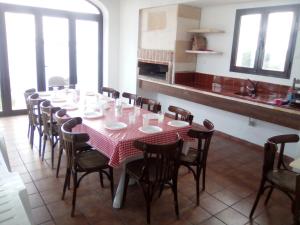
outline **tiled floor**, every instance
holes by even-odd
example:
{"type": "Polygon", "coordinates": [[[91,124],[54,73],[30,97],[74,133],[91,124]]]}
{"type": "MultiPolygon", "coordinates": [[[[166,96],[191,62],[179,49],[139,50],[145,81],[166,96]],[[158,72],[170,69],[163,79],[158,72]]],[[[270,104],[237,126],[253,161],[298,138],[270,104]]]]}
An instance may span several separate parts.
{"type": "MultiPolygon", "coordinates": [[[[281,193],[275,191],[268,206],[263,205],[263,197],[256,211],[254,220],[250,222],[248,216],[254,200],[260,179],[263,153],[261,149],[249,144],[243,144],[216,134],[213,138],[208,158],[207,182],[206,191],[201,193],[200,207],[195,207],[195,184],[191,174],[184,169],[180,170],[179,189],[180,220],[176,220],[172,198],[170,190],[166,190],[160,198],[155,200],[152,206],[152,225],[166,225],[170,224],[179,225],[240,225],[244,224],[261,225],[285,225],[292,224],[292,216],[290,210],[290,203],[287,197],[281,193]]],[[[73,224],[80,225],[141,225],[145,224],[145,208],[143,196],[140,189],[136,186],[129,186],[127,200],[123,209],[116,210],[112,208],[109,188],[107,181],[104,190],[100,187],[98,175],[91,175],[83,180],[78,192],[76,214],[75,218],[70,218],[71,200],[71,192],[68,192],[64,201],[60,200],[62,189],[64,168],[61,169],[60,179],[55,178],[55,170],[51,169],[49,160],[50,156],[48,151],[44,163],[39,158],[37,149],[31,150],[27,138],[27,117],[23,116],[0,119],[0,130],[4,135],[8,148],[11,165],[14,170],[20,173],[26,185],[32,209],[35,224],[50,225],[54,224],[65,225],[73,224]]],[[[115,181],[118,181],[120,170],[115,169],[115,181]]]]}

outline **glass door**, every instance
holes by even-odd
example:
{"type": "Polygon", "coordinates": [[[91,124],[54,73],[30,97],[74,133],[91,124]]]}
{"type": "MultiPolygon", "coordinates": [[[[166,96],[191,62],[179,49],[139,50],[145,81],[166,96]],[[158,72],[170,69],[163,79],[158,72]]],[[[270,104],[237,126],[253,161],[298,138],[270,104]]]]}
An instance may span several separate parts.
{"type": "Polygon", "coordinates": [[[48,82],[51,77],[63,77],[67,85],[69,82],[69,32],[68,19],[64,18],[48,17],[44,16],[43,19],[43,31],[44,43],[45,65],[46,89],[48,89],[48,82]]]}
{"type": "Polygon", "coordinates": [[[94,21],[76,20],[76,38],[77,74],[77,79],[78,87],[82,89],[87,89],[91,91],[96,91],[97,93],[98,87],[98,41],[99,43],[98,36],[98,23],[94,21]]]}
{"type": "Polygon", "coordinates": [[[29,14],[14,13],[6,12],[5,15],[6,37],[7,43],[8,65],[10,85],[10,93],[5,93],[11,96],[11,106],[12,110],[18,110],[26,108],[24,97],[24,91],[31,88],[37,88],[36,56],[36,49],[35,26],[35,19],[33,15],[29,14]]]}

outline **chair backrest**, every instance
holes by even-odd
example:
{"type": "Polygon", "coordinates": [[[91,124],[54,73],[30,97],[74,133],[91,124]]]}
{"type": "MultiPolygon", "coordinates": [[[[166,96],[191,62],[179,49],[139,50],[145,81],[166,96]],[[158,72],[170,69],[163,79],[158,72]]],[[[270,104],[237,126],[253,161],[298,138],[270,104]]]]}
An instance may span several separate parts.
{"type": "Polygon", "coordinates": [[[188,122],[189,122],[190,126],[192,124],[193,118],[194,117],[191,112],[179,107],[173,106],[172,105],[168,107],[168,110],[173,113],[175,113],[175,117],[174,115],[175,120],[182,120],[188,122]]]}
{"type": "Polygon", "coordinates": [[[122,95],[122,97],[130,99],[129,100],[129,104],[131,104],[133,100],[133,103],[135,105],[136,105],[138,97],[136,94],[132,94],[127,92],[123,92],[122,95]]]}
{"type": "Polygon", "coordinates": [[[116,90],[112,88],[106,87],[102,87],[101,86],[100,91],[103,95],[103,93],[107,93],[109,98],[110,97],[111,97],[116,99],[120,97],[120,93],[116,90]]]}
{"type": "Polygon", "coordinates": [[[203,121],[203,124],[205,128],[200,130],[196,129],[190,129],[188,132],[188,136],[195,138],[198,140],[198,149],[196,161],[193,163],[201,164],[204,168],[206,165],[206,164],[209,148],[212,136],[213,136],[214,130],[214,126],[212,122],[206,119],[206,120],[203,121]]]}
{"type": "Polygon", "coordinates": [[[62,125],[61,129],[63,140],[65,151],[66,149],[68,165],[71,165],[76,167],[76,150],[75,146],[81,143],[86,143],[89,139],[89,135],[85,133],[72,132],[72,129],[76,126],[82,124],[82,118],[78,117],[76,117],[69,120],[62,125]]]}
{"type": "Polygon", "coordinates": [[[64,145],[62,132],[61,129],[63,124],[68,121],[72,119],[72,118],[67,115],[67,110],[63,109],[61,109],[57,111],[54,115],[54,120],[58,123],[56,123],[58,130],[59,137],[60,143],[63,146],[64,145]]]}
{"type": "Polygon", "coordinates": [[[29,102],[28,97],[36,92],[36,89],[32,88],[30,89],[29,89],[24,92],[24,96],[27,109],[28,111],[29,109],[29,102]]]}
{"type": "Polygon", "coordinates": [[[277,144],[273,142],[269,141],[267,141],[264,146],[264,153],[263,170],[263,177],[266,177],[268,172],[274,169],[275,158],[277,150],[277,144]]]}
{"type": "Polygon", "coordinates": [[[154,185],[159,184],[170,181],[172,179],[177,179],[179,164],[179,159],[182,149],[183,142],[182,139],[179,139],[174,142],[167,144],[162,145],[145,143],[145,142],[138,140],[134,141],[134,147],[142,151],[143,151],[144,159],[144,165],[141,179],[143,182],[150,183],[154,185]]]}
{"type": "Polygon", "coordinates": [[[28,97],[29,107],[29,116],[32,124],[37,126],[42,125],[41,113],[40,108],[40,103],[46,100],[40,98],[38,93],[34,93],[28,97]]]}
{"type": "Polygon", "coordinates": [[[296,134],[284,134],[286,135],[282,135],[274,136],[269,138],[268,141],[275,143],[275,144],[280,146],[279,155],[278,157],[277,168],[280,169],[283,167],[284,169],[289,170],[284,161],[284,154],[285,144],[290,143],[297,143],[299,140],[299,136],[296,134]]]}
{"type": "Polygon", "coordinates": [[[54,117],[53,117],[55,112],[56,112],[61,109],[58,107],[54,107],[52,106],[50,101],[48,100],[46,100],[42,102],[41,101],[40,106],[41,116],[44,129],[43,132],[49,134],[50,134],[53,132],[54,126],[54,117]]]}
{"type": "Polygon", "coordinates": [[[159,102],[158,104],[158,102],[154,100],[141,97],[139,100],[140,106],[142,108],[146,106],[148,111],[150,111],[156,113],[160,112],[161,110],[161,106],[159,102]]]}

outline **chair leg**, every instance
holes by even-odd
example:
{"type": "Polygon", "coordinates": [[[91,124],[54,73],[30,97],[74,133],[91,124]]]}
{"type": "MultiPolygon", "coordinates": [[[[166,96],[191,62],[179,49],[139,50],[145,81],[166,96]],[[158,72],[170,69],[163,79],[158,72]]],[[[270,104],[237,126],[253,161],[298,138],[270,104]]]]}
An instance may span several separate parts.
{"type": "Polygon", "coordinates": [[[113,172],[113,168],[111,167],[109,167],[110,181],[110,186],[111,192],[112,202],[114,199],[114,181],[113,172]]]}
{"type": "Polygon", "coordinates": [[[173,181],[172,188],[174,197],[175,211],[177,218],[178,220],[179,218],[179,212],[178,199],[177,184],[177,180],[173,180],[172,183],[173,181]]]}
{"type": "Polygon", "coordinates": [[[267,205],[272,194],[274,188],[272,187],[271,187],[265,200],[264,204],[267,205]]]}
{"type": "Polygon", "coordinates": [[[74,172],[73,175],[73,184],[74,182],[73,191],[72,206],[71,217],[75,217],[74,216],[76,201],[76,196],[78,184],[77,183],[77,172],[74,172]]]}
{"type": "Polygon", "coordinates": [[[47,138],[47,135],[44,135],[43,141],[43,145],[42,152],[41,154],[39,149],[39,155],[41,156],[42,154],[42,162],[44,160],[45,150],[47,138]]]}
{"type": "Polygon", "coordinates": [[[33,149],[34,136],[35,126],[32,126],[30,132],[30,141],[31,149],[33,149]]]}
{"type": "Polygon", "coordinates": [[[51,166],[52,170],[54,167],[54,150],[55,146],[54,142],[53,137],[51,137],[49,138],[51,145],[51,166]]]}
{"type": "Polygon", "coordinates": [[[199,181],[200,183],[200,178],[201,170],[199,166],[197,166],[196,171],[196,178],[195,176],[196,184],[196,205],[199,206],[200,190],[200,186],[199,181]]]}
{"type": "Polygon", "coordinates": [[[148,184],[148,190],[145,191],[148,193],[145,193],[146,204],[147,216],[147,224],[150,224],[151,210],[151,201],[150,192],[150,188],[148,184]]]}
{"type": "Polygon", "coordinates": [[[58,178],[59,174],[60,167],[62,155],[63,153],[63,147],[60,143],[59,149],[59,153],[57,167],[56,174],[56,178],[58,178]]]}
{"type": "Polygon", "coordinates": [[[28,127],[27,137],[29,137],[31,125],[30,126],[30,122],[29,120],[28,127]]]}
{"type": "Polygon", "coordinates": [[[39,130],[39,149],[38,147],[40,153],[41,150],[42,140],[43,134],[41,130],[39,130]]]}
{"type": "Polygon", "coordinates": [[[260,197],[263,193],[264,191],[264,187],[265,181],[264,178],[261,182],[256,198],[250,213],[249,217],[252,218],[253,215],[259,201],[260,197]]]}
{"type": "Polygon", "coordinates": [[[104,188],[103,177],[103,175],[101,171],[99,171],[99,175],[101,187],[104,188]]]}
{"type": "Polygon", "coordinates": [[[205,184],[206,170],[206,165],[203,165],[202,172],[202,191],[205,191],[205,184]]]}
{"type": "Polygon", "coordinates": [[[64,185],[63,189],[62,200],[64,200],[65,194],[67,187],[68,186],[70,182],[71,170],[68,168],[67,167],[65,178],[64,185]]]}

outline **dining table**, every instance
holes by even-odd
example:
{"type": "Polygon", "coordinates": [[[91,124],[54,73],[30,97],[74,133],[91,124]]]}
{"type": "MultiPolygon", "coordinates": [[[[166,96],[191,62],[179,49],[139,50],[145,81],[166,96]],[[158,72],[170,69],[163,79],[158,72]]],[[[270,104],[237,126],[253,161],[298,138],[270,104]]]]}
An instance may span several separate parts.
{"type": "Polygon", "coordinates": [[[134,105],[125,102],[125,99],[113,99],[98,93],[87,93],[76,97],[67,95],[64,97],[47,97],[52,103],[52,105],[67,109],[68,116],[73,117],[81,117],[83,120],[82,124],[77,126],[74,131],[86,133],[90,136],[89,144],[109,158],[109,165],[114,168],[122,168],[122,172],[118,184],[113,203],[113,208],[120,208],[122,201],[125,182],[125,169],[127,163],[143,156],[142,152],[135,148],[133,144],[135,140],[140,140],[148,143],[157,144],[165,144],[176,141],[179,137],[185,140],[191,141],[187,134],[188,130],[191,128],[190,124],[184,121],[177,121],[162,114],[156,114],[134,105]]]}

